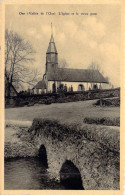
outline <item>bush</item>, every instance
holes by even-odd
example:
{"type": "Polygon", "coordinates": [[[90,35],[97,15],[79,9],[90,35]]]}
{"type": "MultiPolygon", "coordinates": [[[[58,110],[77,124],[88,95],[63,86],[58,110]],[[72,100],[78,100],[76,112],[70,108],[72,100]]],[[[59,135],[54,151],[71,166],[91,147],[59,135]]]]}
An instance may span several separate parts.
{"type": "Polygon", "coordinates": [[[98,106],[102,105],[100,106],[120,106],[120,98],[113,98],[111,99],[102,99],[97,101],[94,105],[98,106]]]}
{"type": "Polygon", "coordinates": [[[84,120],[85,123],[91,124],[95,124],[99,125],[100,123],[100,125],[113,126],[120,126],[120,117],[114,118],[112,119],[108,117],[100,118],[92,117],[94,118],[88,117],[87,116],[84,120]]]}
{"type": "Polygon", "coordinates": [[[51,100],[47,99],[45,102],[46,105],[50,105],[52,103],[51,100]]]}

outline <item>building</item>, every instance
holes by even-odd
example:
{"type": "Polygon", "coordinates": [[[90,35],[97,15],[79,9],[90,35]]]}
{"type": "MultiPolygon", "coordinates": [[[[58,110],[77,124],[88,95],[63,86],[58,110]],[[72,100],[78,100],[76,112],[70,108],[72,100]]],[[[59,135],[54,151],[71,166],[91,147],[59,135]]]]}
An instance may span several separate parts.
{"type": "Polygon", "coordinates": [[[88,90],[97,89],[108,88],[108,83],[101,73],[97,70],[87,69],[77,69],[63,68],[59,68],[58,59],[58,54],[54,40],[52,31],[51,34],[51,36],[48,48],[46,54],[45,74],[43,75],[43,79],[36,84],[33,89],[35,95],[36,94],[47,93],[65,91],[84,91],[88,90]]]}

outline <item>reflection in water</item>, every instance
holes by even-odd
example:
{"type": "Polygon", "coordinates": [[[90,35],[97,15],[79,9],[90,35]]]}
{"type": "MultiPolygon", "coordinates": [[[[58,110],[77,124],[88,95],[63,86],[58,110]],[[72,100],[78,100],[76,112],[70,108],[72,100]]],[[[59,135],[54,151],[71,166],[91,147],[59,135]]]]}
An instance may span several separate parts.
{"type": "MultiPolygon", "coordinates": [[[[16,158],[18,159],[13,159],[5,161],[5,178],[4,183],[5,181],[4,187],[5,185],[5,190],[31,190],[50,189],[57,189],[59,190],[68,189],[62,182],[61,184],[56,181],[51,179],[49,176],[46,166],[42,164],[42,162],[38,159],[40,158],[19,158],[21,159],[16,158]]],[[[69,169],[67,166],[67,170],[69,169]]]]}
{"type": "Polygon", "coordinates": [[[48,175],[47,170],[45,167],[38,158],[23,158],[21,159],[14,159],[5,161],[5,189],[12,190],[17,189],[22,190],[20,189],[25,189],[29,190],[34,189],[64,189],[64,187],[60,185],[60,184],[53,180],[50,180],[48,175]]]}

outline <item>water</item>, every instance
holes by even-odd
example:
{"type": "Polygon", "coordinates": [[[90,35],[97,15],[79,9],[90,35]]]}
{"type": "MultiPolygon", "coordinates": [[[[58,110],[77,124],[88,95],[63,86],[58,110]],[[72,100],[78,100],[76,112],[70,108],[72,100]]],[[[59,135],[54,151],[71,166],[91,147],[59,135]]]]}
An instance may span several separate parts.
{"type": "Polygon", "coordinates": [[[56,181],[49,178],[49,175],[46,168],[41,162],[39,159],[40,158],[24,158],[20,159],[13,159],[5,161],[5,182],[4,187],[5,185],[5,190],[29,190],[48,189],[65,189],[65,187],[56,181]]]}
{"type": "Polygon", "coordinates": [[[53,190],[53,189],[57,190],[72,189],[76,190],[77,189],[83,189],[82,185],[81,176],[77,168],[69,161],[66,162],[63,166],[60,173],[61,175],[61,183],[58,182],[50,177],[48,173],[48,170],[45,165],[41,162],[40,158],[13,158],[15,159],[6,160],[5,163],[5,171],[4,178],[5,176],[4,182],[5,182],[4,186],[5,190],[40,190],[44,189],[53,190]]]}

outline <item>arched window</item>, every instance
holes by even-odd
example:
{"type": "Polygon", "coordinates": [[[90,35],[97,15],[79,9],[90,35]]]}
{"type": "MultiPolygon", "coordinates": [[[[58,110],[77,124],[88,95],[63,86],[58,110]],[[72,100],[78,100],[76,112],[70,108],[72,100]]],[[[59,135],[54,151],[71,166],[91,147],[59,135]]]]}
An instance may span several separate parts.
{"type": "Polygon", "coordinates": [[[78,91],[84,91],[85,89],[85,88],[83,84],[79,84],[78,87],[78,91]]]}
{"type": "Polygon", "coordinates": [[[98,89],[98,88],[97,84],[94,84],[93,88],[94,90],[98,89]]]}

